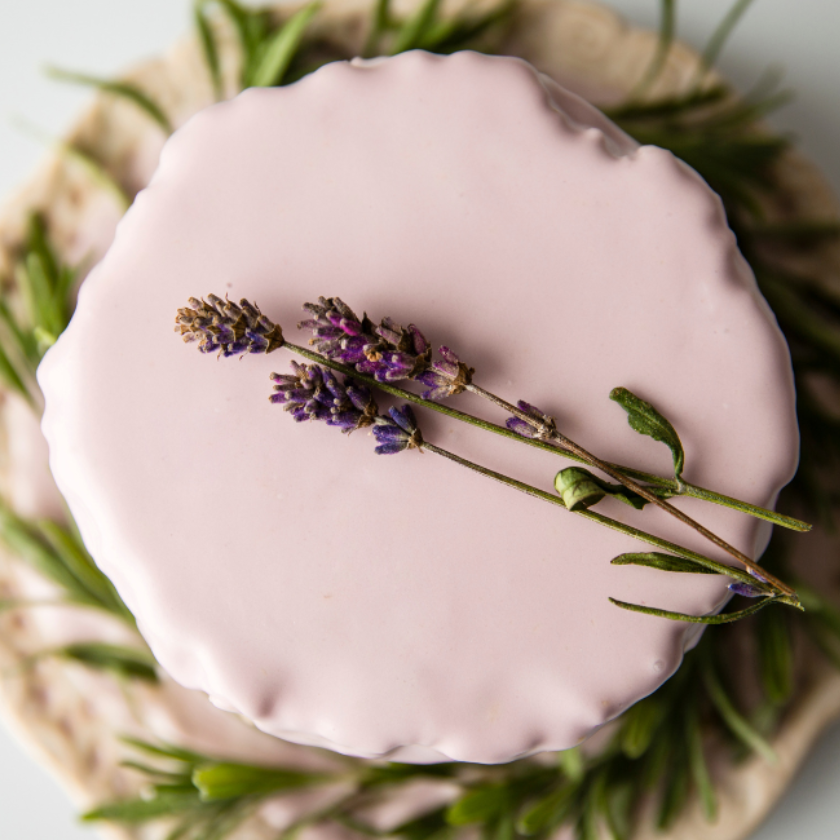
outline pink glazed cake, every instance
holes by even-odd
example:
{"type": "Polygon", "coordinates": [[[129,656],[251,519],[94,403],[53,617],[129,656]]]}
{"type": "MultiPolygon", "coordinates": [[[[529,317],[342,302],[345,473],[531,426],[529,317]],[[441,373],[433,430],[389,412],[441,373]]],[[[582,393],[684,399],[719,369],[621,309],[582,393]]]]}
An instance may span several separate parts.
{"type": "MultiPolygon", "coordinates": [[[[212,293],[254,301],[295,340],[302,302],[338,294],[358,311],[418,324],[435,346],[446,343],[477,369],[476,382],[510,399],[531,400],[555,416],[563,432],[603,458],[666,475],[672,468],[666,447],[632,432],[608,393],[623,385],[653,403],[676,425],[686,449],[688,480],[767,507],[795,471],[798,445],[789,352],[726,223],[720,201],[696,173],[662,149],[638,146],[597,111],[520,60],[461,53],[445,58],[414,51],[391,59],[330,64],[288,88],[251,90],[196,115],[167,142],[157,173],[120,224],[114,245],[83,286],[75,317],[39,369],[52,470],[97,564],[112,578],[160,663],[174,679],[279,738],[365,757],[494,763],[575,745],[669,678],[697,637],[697,627],[619,610],[608,597],[700,615],[720,609],[729,594],[723,579],[609,565],[612,557],[643,545],[427,454],[376,457],[365,430],[346,437],[320,423],[298,425],[268,399],[271,371],[287,372],[287,351],[227,361],[204,357],[173,335],[174,316],[190,297],[212,293]]],[[[560,459],[421,409],[425,439],[548,491],[560,459]]],[[[680,500],[678,505],[740,549],[757,557],[769,537],[764,525],[727,509],[680,500]]],[[[707,546],[657,510],[636,512],[605,500],[599,510],[701,551],[707,546]]],[[[499,423],[505,417],[467,393],[451,404],[499,423]]]]}

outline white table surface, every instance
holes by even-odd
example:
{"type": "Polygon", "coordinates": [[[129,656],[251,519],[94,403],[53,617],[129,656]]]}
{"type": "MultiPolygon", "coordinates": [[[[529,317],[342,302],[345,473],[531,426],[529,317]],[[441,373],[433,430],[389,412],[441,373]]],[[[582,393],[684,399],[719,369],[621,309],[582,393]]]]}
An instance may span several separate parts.
{"type": "MultiPolygon", "coordinates": [[[[22,120],[40,127],[50,134],[59,135],[89,98],[86,92],[47,80],[41,70],[46,63],[106,75],[162,50],[191,26],[191,0],[0,0],[0,196],[4,196],[37,165],[44,148],[15,125],[22,120]]],[[[826,0],[757,0],[742,22],[719,64],[727,75],[744,89],[770,64],[781,66],[797,96],[795,102],[770,120],[779,129],[796,133],[801,147],[820,166],[840,194],[840,174],[840,4],[826,0]]],[[[55,782],[33,763],[11,736],[0,725],[0,838],[7,840],[93,840],[94,831],[76,824],[73,808],[55,782]]],[[[840,833],[840,726],[835,726],[823,739],[786,797],[752,840],[836,840],[840,833]]],[[[683,0],[680,6],[680,36],[699,47],[729,6],[730,0],[683,0]]],[[[607,0],[609,4],[640,25],[656,26],[658,0],[607,0]]]]}

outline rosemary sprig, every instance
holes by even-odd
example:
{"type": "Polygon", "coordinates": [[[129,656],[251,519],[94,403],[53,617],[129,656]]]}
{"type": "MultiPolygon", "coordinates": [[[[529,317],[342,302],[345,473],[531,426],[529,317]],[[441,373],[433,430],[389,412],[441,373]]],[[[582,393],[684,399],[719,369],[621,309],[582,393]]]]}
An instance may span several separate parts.
{"type": "Polygon", "coordinates": [[[171,134],[174,129],[169,117],[159,105],[147,94],[134,84],[123,81],[117,81],[49,66],[46,70],[47,75],[54,80],[73,83],[96,88],[103,92],[117,96],[130,102],[139,108],[157,124],[164,133],[171,134]]]}
{"type": "Polygon", "coordinates": [[[0,537],[14,555],[27,563],[60,588],[65,602],[96,608],[108,613],[135,628],[134,618],[117,593],[109,579],[98,569],[75,531],[47,520],[28,521],[16,515],[5,502],[0,501],[0,537]]]}

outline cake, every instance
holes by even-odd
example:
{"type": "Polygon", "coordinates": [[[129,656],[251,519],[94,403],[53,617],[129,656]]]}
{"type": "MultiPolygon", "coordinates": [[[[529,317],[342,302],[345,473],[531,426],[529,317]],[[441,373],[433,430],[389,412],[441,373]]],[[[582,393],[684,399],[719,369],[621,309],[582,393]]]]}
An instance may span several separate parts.
{"type": "MultiPolygon", "coordinates": [[[[671,675],[698,634],[694,625],[620,612],[608,597],[700,615],[719,610],[729,594],[725,582],[609,566],[609,559],[642,545],[417,453],[374,461],[363,432],[346,439],[326,428],[298,428],[265,398],[277,356],[214,364],[172,338],[172,316],[190,297],[215,291],[252,300],[290,329],[304,300],[335,292],[365,311],[423,325],[433,343],[454,345],[490,389],[544,404],[568,435],[612,461],[667,472],[668,451],[628,432],[622,412],[607,399],[613,387],[624,384],[654,403],[681,429],[690,481],[768,506],[794,471],[798,444],[787,348],[727,228],[720,202],[696,174],[665,150],[638,146],[589,106],[518,60],[462,52],[443,58],[417,50],[387,60],[329,64],[291,87],[247,91],[192,118],[165,145],[158,171],[120,224],[113,247],[84,284],[73,321],[39,368],[52,470],[97,564],[114,582],[158,660],[171,676],[276,737],[368,758],[496,763],[574,746],[671,675]]],[[[423,435],[462,456],[548,490],[557,468],[539,454],[423,414],[423,435]]],[[[698,517],[750,555],[760,553],[768,533],[753,519],[702,505],[698,517]]],[[[628,521],[684,544],[681,527],[648,511],[628,521]]]]}
{"type": "MultiPolygon", "coordinates": [[[[148,740],[160,739],[216,756],[269,765],[328,769],[316,751],[295,748],[251,730],[234,716],[211,709],[203,694],[181,690],[161,672],[162,688],[147,690],[139,683],[130,685],[130,709],[105,675],[45,660],[6,687],[6,700],[20,725],[40,744],[39,753],[53,763],[55,771],[71,782],[81,808],[126,796],[141,781],[134,772],[114,769],[126,750],[112,735],[126,731],[148,740]]],[[[602,101],[616,101],[643,69],[653,39],[625,30],[617,20],[598,8],[572,2],[547,6],[527,3],[503,42],[490,49],[513,49],[602,101]]],[[[698,807],[688,808],[677,830],[712,831],[716,838],[736,836],[753,826],[784,784],[836,704],[836,679],[809,663],[799,678],[796,699],[774,744],[783,762],[772,768],[756,758],[736,769],[719,756],[721,822],[705,829],[698,807]]],[[[51,235],[55,237],[63,257],[73,261],[109,240],[112,209],[97,190],[90,187],[71,163],[41,173],[40,183],[19,198],[17,211],[38,202],[46,210],[51,235]],[[40,195],[54,195],[45,206],[40,195]]],[[[143,184],[160,143],[159,131],[129,106],[101,101],[73,136],[74,146],[91,149],[132,193],[134,183],[143,184]]],[[[132,77],[160,103],[177,124],[209,98],[205,68],[189,46],[132,77]]],[[[2,624],[5,662],[10,644],[17,651],[34,651],[75,638],[113,638],[113,628],[80,618],[84,614],[72,609],[57,614],[47,610],[16,613],[2,624]]],[[[41,441],[26,410],[11,400],[7,421],[14,454],[23,440],[31,442],[32,462],[12,464],[16,502],[34,505],[33,512],[60,508],[39,471],[41,441]]],[[[833,212],[818,179],[797,161],[784,159],[786,195],[782,214],[816,217],[833,212]]],[[[444,785],[427,797],[398,789],[384,819],[372,820],[380,830],[390,831],[403,820],[459,796],[458,785],[444,785]]],[[[247,836],[267,837],[319,805],[287,796],[261,812],[245,829],[247,836]]],[[[336,48],[346,40],[349,56],[359,50],[356,14],[332,5],[314,37],[336,48]]],[[[694,57],[680,46],[672,51],[655,87],[658,96],[679,88],[694,71],[694,57]]],[[[30,579],[16,566],[10,568],[12,586],[30,593],[30,579]]],[[[18,237],[16,209],[4,217],[4,237],[18,237]]],[[[236,67],[227,63],[234,48],[222,37],[224,77],[236,67]]],[[[295,337],[286,312],[270,312],[295,337]]],[[[455,343],[451,333],[440,336],[424,321],[431,338],[455,343]]],[[[489,778],[504,778],[508,768],[491,770],[489,778]]],[[[460,344],[457,349],[472,362],[476,355],[460,344]]],[[[272,357],[278,370],[285,370],[281,353],[272,357]]],[[[610,738],[587,741],[589,752],[610,738]]],[[[643,463],[657,448],[648,441],[643,463]]],[[[668,458],[661,450],[659,466],[665,471],[668,458]]],[[[146,836],[143,828],[131,829],[130,836],[146,836]]],[[[472,784],[481,783],[473,768],[472,784]]],[[[298,430],[306,437],[315,429],[298,430]]]]}

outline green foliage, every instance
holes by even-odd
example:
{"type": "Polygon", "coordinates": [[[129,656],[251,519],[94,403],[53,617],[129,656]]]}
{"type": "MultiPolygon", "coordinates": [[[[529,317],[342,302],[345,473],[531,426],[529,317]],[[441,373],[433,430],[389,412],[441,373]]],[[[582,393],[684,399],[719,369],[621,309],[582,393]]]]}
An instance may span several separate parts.
{"type": "Polygon", "coordinates": [[[94,88],[130,102],[141,110],[167,134],[172,134],[173,128],[170,119],[162,108],[136,85],[125,81],[117,81],[66,70],[59,68],[52,67],[47,69],[48,76],[58,81],[68,82],[94,88]]]}
{"type": "Polygon", "coordinates": [[[97,608],[106,612],[134,627],[133,616],[120,598],[109,579],[98,569],[75,531],[47,520],[29,521],[17,516],[6,503],[0,501],[0,538],[15,556],[27,563],[60,588],[66,602],[97,608]]]}
{"type": "Polygon", "coordinates": [[[681,441],[673,425],[649,403],[634,394],[626,388],[619,387],[612,390],[609,398],[619,404],[626,412],[628,416],[628,422],[632,429],[657,441],[664,443],[671,451],[674,467],[675,478],[679,480],[683,471],[685,462],[685,455],[681,441]]]}
{"type": "Polygon", "coordinates": [[[33,214],[30,219],[27,239],[16,266],[15,277],[20,299],[15,300],[5,290],[0,298],[0,380],[35,407],[39,402],[39,395],[34,381],[35,371],[45,351],[52,345],[68,323],[73,310],[73,294],[77,273],[60,262],[49,242],[44,222],[39,215],[33,214]]]}

